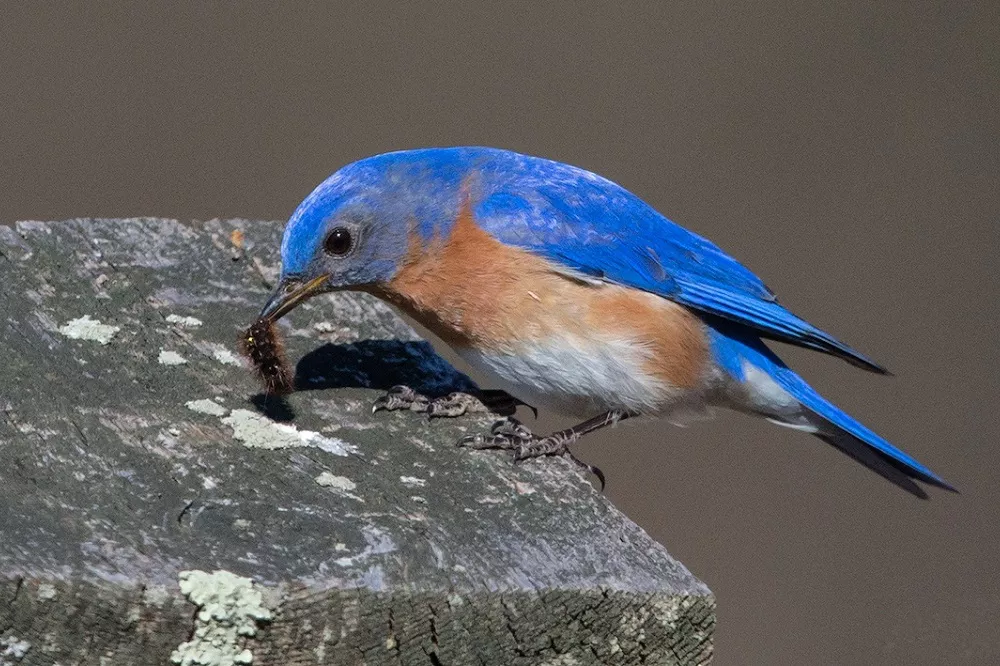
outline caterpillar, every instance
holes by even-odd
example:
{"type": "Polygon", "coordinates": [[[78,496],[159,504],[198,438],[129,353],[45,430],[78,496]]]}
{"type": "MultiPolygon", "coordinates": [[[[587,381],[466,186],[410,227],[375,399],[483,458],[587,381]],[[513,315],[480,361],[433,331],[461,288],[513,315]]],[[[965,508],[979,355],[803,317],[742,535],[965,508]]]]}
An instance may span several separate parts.
{"type": "Polygon", "coordinates": [[[294,390],[294,376],[287,362],[283,343],[276,330],[275,322],[268,317],[256,319],[245,331],[241,340],[241,350],[244,356],[250,360],[257,377],[263,385],[266,393],[273,395],[282,395],[290,393],[294,390]]]}

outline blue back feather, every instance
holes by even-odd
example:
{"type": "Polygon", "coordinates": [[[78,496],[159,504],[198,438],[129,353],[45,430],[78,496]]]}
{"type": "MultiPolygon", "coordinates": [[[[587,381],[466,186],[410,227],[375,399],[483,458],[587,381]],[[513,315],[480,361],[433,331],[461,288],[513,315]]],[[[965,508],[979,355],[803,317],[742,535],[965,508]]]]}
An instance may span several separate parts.
{"type": "Polygon", "coordinates": [[[573,272],[651,292],[696,310],[746,325],[762,336],[833,354],[872,371],[885,372],[878,364],[787,310],[756,275],[704,238],[670,221],[636,196],[603,177],[569,165],[492,148],[435,148],[384,154],[359,162],[361,172],[381,171],[383,183],[399,183],[411,205],[422,198],[432,199],[436,210],[449,212],[435,222],[437,233],[444,232],[455,207],[437,198],[447,191],[454,201],[459,187],[471,176],[477,223],[502,242],[534,252],[573,272]]]}

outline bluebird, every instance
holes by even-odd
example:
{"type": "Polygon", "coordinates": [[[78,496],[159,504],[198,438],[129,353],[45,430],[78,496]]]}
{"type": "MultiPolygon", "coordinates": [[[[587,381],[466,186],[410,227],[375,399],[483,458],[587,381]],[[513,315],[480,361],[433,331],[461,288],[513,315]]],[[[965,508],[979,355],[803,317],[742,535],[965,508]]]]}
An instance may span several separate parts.
{"type": "MultiPolygon", "coordinates": [[[[283,232],[281,281],[260,315],[274,321],[312,295],[339,290],[354,290],[375,295],[422,323],[517,402],[546,408],[582,419],[579,425],[544,436],[537,435],[511,416],[496,422],[490,432],[465,438],[460,444],[477,449],[507,449],[518,459],[565,454],[582,435],[633,416],[648,415],[678,421],[716,406],[732,409],[816,436],[911,494],[928,497],[916,481],[954,491],[941,477],[822,397],[764,344],[769,339],[833,355],[865,370],[888,375],[882,366],[787,310],[757,276],[709,241],[673,223],[625,188],[582,168],[494,148],[456,147],[411,150],[377,155],[343,167],[318,186],[296,209],[283,232]]],[[[430,400],[407,387],[395,387],[375,408],[414,408],[449,416],[465,412],[472,402],[456,395],[430,400]]]]}

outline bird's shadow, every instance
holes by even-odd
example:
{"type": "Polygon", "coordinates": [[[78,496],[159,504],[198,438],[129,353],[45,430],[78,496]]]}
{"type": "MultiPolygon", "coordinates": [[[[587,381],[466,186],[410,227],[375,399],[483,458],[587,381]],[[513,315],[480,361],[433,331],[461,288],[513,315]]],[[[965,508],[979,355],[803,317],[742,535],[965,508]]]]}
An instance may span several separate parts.
{"type": "MultiPolygon", "coordinates": [[[[454,368],[434,351],[427,341],[363,340],[350,344],[326,344],[307,353],[296,364],[294,383],[295,392],[343,388],[365,388],[385,391],[396,385],[406,385],[432,398],[456,391],[477,391],[476,384],[468,377],[454,368]]],[[[294,419],[294,411],[288,400],[281,396],[273,396],[260,393],[250,398],[250,402],[263,414],[275,421],[286,422],[294,419]]]]}

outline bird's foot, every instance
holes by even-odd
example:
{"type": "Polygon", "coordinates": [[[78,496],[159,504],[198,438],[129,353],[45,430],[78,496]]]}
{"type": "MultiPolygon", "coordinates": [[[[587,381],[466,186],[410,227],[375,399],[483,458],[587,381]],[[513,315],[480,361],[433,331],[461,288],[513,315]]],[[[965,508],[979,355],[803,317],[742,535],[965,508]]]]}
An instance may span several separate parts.
{"type": "Polygon", "coordinates": [[[376,400],[372,406],[372,412],[406,410],[427,414],[428,418],[455,417],[473,413],[494,413],[502,415],[513,414],[518,406],[526,404],[503,391],[495,390],[484,390],[475,395],[469,393],[455,392],[435,399],[431,399],[407,386],[399,385],[392,387],[387,393],[376,400]]]}
{"type": "Polygon", "coordinates": [[[503,450],[512,451],[515,462],[536,458],[552,456],[565,456],[597,477],[602,491],[605,486],[605,477],[600,468],[581,461],[569,450],[569,445],[574,443],[584,434],[573,428],[558,431],[547,436],[536,435],[515,418],[509,416],[494,423],[488,435],[480,434],[467,436],[458,441],[457,446],[478,450],[503,450]]]}

